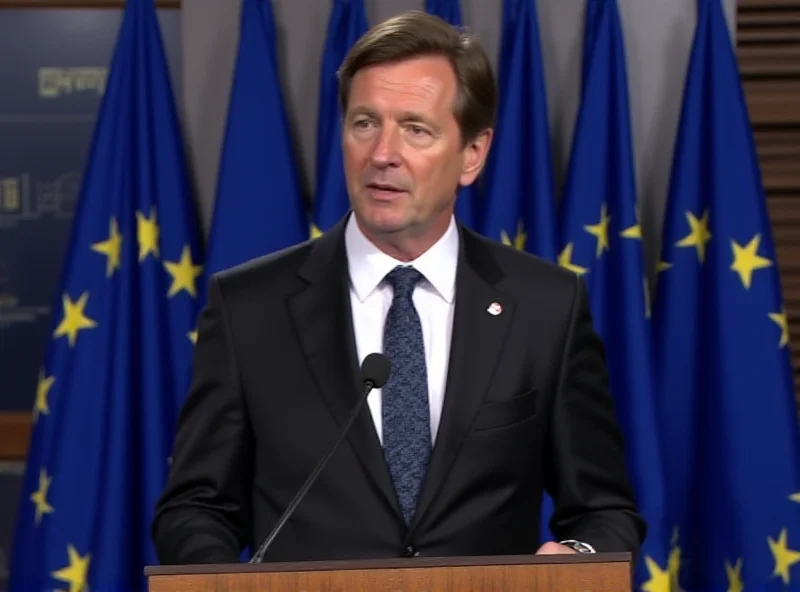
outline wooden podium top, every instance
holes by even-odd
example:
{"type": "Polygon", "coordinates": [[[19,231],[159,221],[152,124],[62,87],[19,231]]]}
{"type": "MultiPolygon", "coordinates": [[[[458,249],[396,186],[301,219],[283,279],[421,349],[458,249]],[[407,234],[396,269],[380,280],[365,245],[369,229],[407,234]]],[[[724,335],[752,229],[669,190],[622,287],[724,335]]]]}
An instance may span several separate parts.
{"type": "Polygon", "coordinates": [[[145,568],[149,592],[298,592],[460,592],[548,591],[580,590],[584,592],[631,592],[631,555],[627,553],[599,553],[595,554],[428,557],[248,564],[244,563],[165,566],[150,566],[145,568]]]}
{"type": "Polygon", "coordinates": [[[433,568],[555,564],[630,563],[631,553],[597,553],[591,554],[481,556],[427,557],[296,562],[267,562],[259,564],[236,563],[230,564],[210,564],[151,566],[145,567],[145,576],[159,576],[189,574],[218,574],[270,572],[275,573],[290,572],[402,569],[407,568],[433,568]]]}

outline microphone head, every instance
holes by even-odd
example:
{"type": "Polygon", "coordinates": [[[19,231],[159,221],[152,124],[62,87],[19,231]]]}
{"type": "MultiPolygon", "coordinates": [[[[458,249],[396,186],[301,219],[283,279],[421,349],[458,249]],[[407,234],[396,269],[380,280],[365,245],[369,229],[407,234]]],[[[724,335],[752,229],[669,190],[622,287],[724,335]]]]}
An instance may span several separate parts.
{"type": "Polygon", "coordinates": [[[362,383],[371,383],[374,388],[381,388],[387,381],[389,377],[391,368],[391,363],[387,356],[377,353],[370,353],[364,360],[361,367],[361,375],[362,383]]]}

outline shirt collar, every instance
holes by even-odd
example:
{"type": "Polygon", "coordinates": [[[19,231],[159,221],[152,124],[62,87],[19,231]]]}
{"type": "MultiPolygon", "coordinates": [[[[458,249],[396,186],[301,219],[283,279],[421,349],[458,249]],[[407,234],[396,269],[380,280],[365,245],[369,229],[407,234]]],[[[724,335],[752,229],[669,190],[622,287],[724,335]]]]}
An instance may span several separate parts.
{"type": "Polygon", "coordinates": [[[388,255],[379,249],[362,233],[356,221],[355,215],[351,215],[347,223],[345,234],[345,241],[349,268],[350,280],[358,299],[362,302],[378,287],[388,273],[397,265],[409,265],[421,272],[427,281],[446,302],[451,303],[454,297],[459,245],[459,233],[453,216],[445,233],[436,243],[418,258],[410,262],[403,262],[388,255]]]}

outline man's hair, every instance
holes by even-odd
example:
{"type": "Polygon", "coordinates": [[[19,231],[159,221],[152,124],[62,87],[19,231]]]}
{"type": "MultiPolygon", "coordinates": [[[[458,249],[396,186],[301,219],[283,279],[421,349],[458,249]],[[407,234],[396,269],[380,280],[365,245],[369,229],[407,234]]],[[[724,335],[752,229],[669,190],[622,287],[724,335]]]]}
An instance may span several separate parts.
{"type": "Polygon", "coordinates": [[[457,93],[453,108],[461,133],[462,146],[475,139],[480,132],[493,126],[497,107],[497,91],[491,64],[484,49],[477,38],[457,29],[439,17],[420,11],[410,11],[394,17],[372,28],[359,39],[349,52],[337,73],[339,84],[339,99],[342,112],[346,113],[352,80],[358,70],[369,66],[400,61],[411,58],[429,55],[438,55],[447,58],[453,68],[457,82],[457,93]]]}

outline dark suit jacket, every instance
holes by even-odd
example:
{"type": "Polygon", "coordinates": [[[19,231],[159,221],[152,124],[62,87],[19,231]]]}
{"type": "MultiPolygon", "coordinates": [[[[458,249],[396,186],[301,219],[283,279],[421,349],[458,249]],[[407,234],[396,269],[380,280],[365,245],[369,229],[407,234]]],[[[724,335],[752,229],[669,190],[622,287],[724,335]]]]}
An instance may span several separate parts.
{"type": "MultiPolygon", "coordinates": [[[[349,435],[267,552],[264,561],[286,561],[393,557],[414,553],[437,556],[535,553],[540,543],[540,503],[546,487],[557,504],[551,527],[559,539],[575,538],[593,544],[598,551],[638,551],[646,529],[636,511],[625,469],[623,445],[608,392],[602,345],[594,332],[583,286],[575,274],[481,237],[461,227],[451,357],[441,424],[414,522],[406,529],[368,407],[364,407],[349,435]],[[503,305],[499,316],[486,312],[493,301],[503,305]]],[[[154,521],[153,534],[161,563],[236,562],[244,545],[259,546],[320,458],[329,450],[362,391],[352,327],[343,222],[320,238],[219,274],[210,281],[208,304],[200,318],[192,386],[179,421],[171,473],[154,521]]]]}

